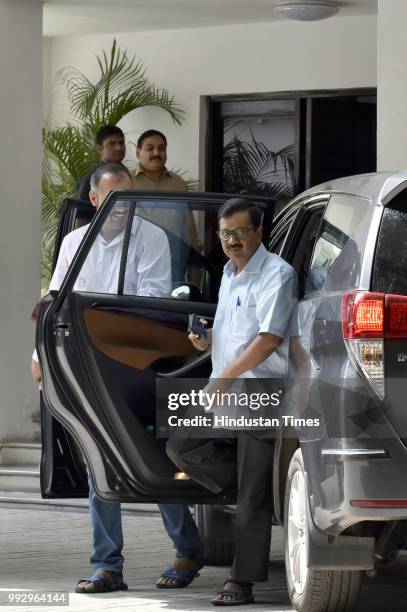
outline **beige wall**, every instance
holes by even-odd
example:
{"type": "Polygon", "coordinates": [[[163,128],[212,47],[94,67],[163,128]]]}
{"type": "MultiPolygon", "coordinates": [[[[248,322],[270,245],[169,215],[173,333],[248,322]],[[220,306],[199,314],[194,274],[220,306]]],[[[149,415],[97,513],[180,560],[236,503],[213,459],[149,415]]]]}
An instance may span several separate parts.
{"type": "Polygon", "coordinates": [[[1,212],[0,235],[0,418],[0,440],[30,437],[33,428],[31,413],[38,398],[29,371],[34,340],[34,326],[30,319],[31,311],[40,294],[41,147],[42,73],[42,10],[40,0],[0,0],[0,130],[2,141],[0,152],[0,202],[1,212]]]}
{"type": "MultiPolygon", "coordinates": [[[[308,23],[280,22],[222,27],[121,34],[116,36],[120,44],[130,54],[136,53],[144,63],[152,80],[156,85],[167,87],[187,111],[187,118],[181,128],[172,125],[170,119],[158,110],[139,110],[121,126],[128,132],[128,139],[135,140],[138,133],[153,126],[164,131],[169,137],[169,166],[182,167],[197,178],[198,169],[199,97],[204,94],[228,94],[232,93],[360,87],[376,87],[376,17],[335,18],[321,22],[308,23]]],[[[53,38],[49,46],[51,74],[67,64],[79,67],[92,78],[96,73],[95,55],[111,46],[113,35],[53,38]]],[[[66,116],[66,100],[60,96],[55,99],[53,107],[55,121],[60,123],[66,116]]],[[[128,164],[133,163],[132,147],[128,147],[128,164]]]]}
{"type": "Polygon", "coordinates": [[[52,39],[45,37],[43,39],[42,57],[43,83],[42,95],[43,103],[43,116],[45,121],[49,120],[51,115],[53,82],[54,80],[51,68],[51,49],[52,39]]]}
{"type": "Polygon", "coordinates": [[[407,38],[406,34],[407,12],[407,0],[379,0],[378,7],[378,144],[378,169],[407,169],[407,38]]]}

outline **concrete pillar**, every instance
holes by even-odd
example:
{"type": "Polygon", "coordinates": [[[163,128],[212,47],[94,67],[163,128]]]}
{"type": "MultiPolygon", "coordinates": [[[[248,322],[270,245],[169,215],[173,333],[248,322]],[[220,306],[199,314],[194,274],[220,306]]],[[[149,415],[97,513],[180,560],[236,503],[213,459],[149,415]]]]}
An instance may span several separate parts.
{"type": "Polygon", "coordinates": [[[38,394],[31,379],[30,364],[34,340],[34,325],[30,319],[30,313],[40,294],[41,179],[42,72],[42,6],[40,0],[0,0],[0,353],[0,441],[7,439],[27,439],[33,435],[34,426],[31,420],[31,414],[38,401],[38,394]]]}
{"type": "Polygon", "coordinates": [[[407,38],[406,34],[407,12],[407,0],[378,0],[378,67],[377,90],[378,112],[378,132],[377,136],[378,154],[378,170],[403,169],[407,168],[407,38]]]}

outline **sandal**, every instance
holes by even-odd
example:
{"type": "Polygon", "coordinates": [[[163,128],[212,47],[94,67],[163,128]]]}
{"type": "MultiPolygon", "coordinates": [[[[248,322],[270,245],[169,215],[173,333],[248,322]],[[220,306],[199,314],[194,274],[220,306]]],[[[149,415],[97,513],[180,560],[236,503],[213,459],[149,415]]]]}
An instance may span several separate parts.
{"type": "Polygon", "coordinates": [[[105,570],[98,570],[91,578],[79,580],[75,589],[76,593],[90,594],[110,592],[128,589],[128,585],[124,582],[121,574],[105,570]],[[87,585],[92,585],[92,588],[86,588],[87,585]]]}
{"type": "Polygon", "coordinates": [[[254,602],[254,597],[252,593],[252,583],[248,582],[247,583],[241,582],[235,580],[229,579],[224,584],[224,586],[229,583],[236,585],[240,590],[236,592],[225,590],[217,592],[216,597],[210,601],[215,606],[227,606],[242,605],[254,602]],[[227,599],[218,599],[219,596],[223,597],[227,597],[227,599]]]}
{"type": "Polygon", "coordinates": [[[170,589],[183,588],[187,586],[196,578],[200,576],[199,571],[203,566],[203,564],[193,570],[184,570],[171,568],[171,567],[164,571],[160,576],[160,578],[170,578],[176,582],[173,584],[168,584],[156,582],[156,587],[163,589],[170,589]]]}

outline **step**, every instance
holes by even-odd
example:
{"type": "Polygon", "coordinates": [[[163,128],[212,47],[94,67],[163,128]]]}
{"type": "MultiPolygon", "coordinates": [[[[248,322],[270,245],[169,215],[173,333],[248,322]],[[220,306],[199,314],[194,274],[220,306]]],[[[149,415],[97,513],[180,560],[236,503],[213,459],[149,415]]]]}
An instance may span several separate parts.
{"type": "MultiPolygon", "coordinates": [[[[84,512],[88,511],[88,499],[42,499],[40,493],[35,492],[25,493],[0,490],[0,507],[34,509],[39,509],[59,511],[84,512]]],[[[146,516],[156,516],[159,511],[157,504],[139,503],[124,503],[122,506],[122,513],[132,515],[136,514],[146,516]]]]}
{"type": "Polygon", "coordinates": [[[18,492],[39,492],[40,488],[40,476],[39,467],[31,464],[19,465],[0,464],[0,490],[18,492]]]}
{"type": "Polygon", "coordinates": [[[26,465],[39,466],[41,455],[41,444],[33,442],[4,442],[0,444],[0,464],[15,465],[26,465]]]}

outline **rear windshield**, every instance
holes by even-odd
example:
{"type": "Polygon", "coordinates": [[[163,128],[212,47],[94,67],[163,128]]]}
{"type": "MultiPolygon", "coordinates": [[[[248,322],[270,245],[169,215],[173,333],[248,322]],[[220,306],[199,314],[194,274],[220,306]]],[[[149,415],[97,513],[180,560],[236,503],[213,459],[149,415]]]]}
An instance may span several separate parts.
{"type": "Polygon", "coordinates": [[[372,291],[405,295],[407,295],[407,206],[406,195],[404,195],[404,202],[398,201],[392,201],[391,206],[384,209],[377,245],[373,272],[372,285],[372,291]]]}

